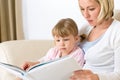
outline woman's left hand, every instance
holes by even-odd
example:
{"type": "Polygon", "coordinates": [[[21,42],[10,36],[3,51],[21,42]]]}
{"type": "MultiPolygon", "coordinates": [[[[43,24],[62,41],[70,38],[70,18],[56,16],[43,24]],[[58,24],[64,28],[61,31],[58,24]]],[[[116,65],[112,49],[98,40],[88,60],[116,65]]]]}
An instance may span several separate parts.
{"type": "Polygon", "coordinates": [[[75,70],[70,78],[70,80],[99,80],[98,75],[93,73],[92,71],[88,70],[77,70],[76,72],[75,70]]]}

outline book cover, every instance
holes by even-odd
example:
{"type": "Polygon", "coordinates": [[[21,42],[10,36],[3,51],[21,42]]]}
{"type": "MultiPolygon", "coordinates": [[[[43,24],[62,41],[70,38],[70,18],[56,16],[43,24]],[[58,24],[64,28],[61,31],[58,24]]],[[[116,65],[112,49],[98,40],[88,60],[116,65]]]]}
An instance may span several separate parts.
{"type": "Polygon", "coordinates": [[[65,57],[55,60],[51,61],[50,61],[43,63],[42,63],[35,65],[26,71],[21,69],[21,68],[18,67],[10,64],[0,62],[0,67],[5,69],[9,71],[11,73],[23,79],[24,80],[68,80],[73,71],[80,69],[81,69],[81,68],[76,61],[77,60],[73,60],[75,59],[69,56],[65,57]]]}

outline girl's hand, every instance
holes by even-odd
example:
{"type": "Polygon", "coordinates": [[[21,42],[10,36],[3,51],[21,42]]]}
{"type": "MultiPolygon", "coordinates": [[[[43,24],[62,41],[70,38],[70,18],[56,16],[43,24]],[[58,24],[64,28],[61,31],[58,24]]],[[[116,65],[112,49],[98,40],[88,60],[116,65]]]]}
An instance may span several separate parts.
{"type": "Polygon", "coordinates": [[[77,70],[76,72],[75,70],[70,78],[70,80],[99,80],[98,76],[99,75],[95,74],[89,70],[77,70]]]}
{"type": "Polygon", "coordinates": [[[26,70],[32,66],[39,63],[40,62],[26,62],[22,65],[22,69],[25,70],[26,70]]]}

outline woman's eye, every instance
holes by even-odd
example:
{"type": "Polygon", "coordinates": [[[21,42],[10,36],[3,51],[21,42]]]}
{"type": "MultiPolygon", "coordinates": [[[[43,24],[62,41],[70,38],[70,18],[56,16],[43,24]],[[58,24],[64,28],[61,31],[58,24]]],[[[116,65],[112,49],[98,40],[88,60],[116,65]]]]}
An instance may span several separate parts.
{"type": "Polygon", "coordinates": [[[92,11],[96,9],[95,8],[91,8],[88,10],[92,11]]]}
{"type": "Polygon", "coordinates": [[[81,12],[82,11],[85,9],[81,8],[81,12]]]}

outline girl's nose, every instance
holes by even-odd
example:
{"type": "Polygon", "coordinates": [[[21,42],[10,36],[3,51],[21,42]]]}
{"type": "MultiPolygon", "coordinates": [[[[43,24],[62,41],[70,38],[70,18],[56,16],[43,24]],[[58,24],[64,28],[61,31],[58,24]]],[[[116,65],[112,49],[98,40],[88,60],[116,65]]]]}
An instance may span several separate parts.
{"type": "Polygon", "coordinates": [[[64,45],[64,41],[62,39],[60,42],[60,45],[64,46],[62,45],[64,45]]]}

